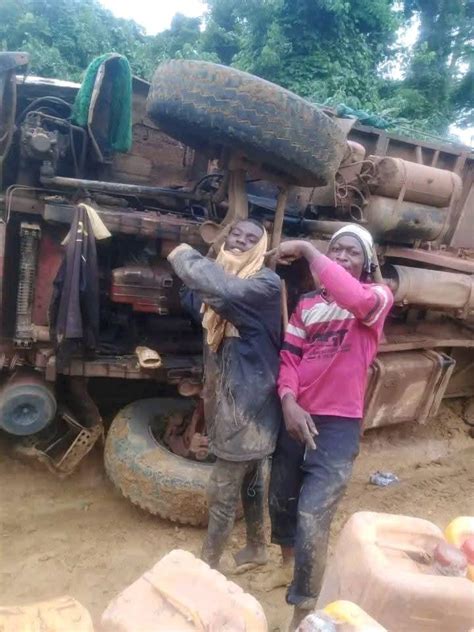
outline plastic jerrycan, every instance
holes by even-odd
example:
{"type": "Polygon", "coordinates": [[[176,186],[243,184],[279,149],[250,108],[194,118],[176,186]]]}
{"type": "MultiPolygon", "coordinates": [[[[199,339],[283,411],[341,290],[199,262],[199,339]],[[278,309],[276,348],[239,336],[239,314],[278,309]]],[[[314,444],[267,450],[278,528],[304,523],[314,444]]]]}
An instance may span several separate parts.
{"type": "Polygon", "coordinates": [[[432,562],[432,554],[438,544],[445,541],[441,529],[428,521],[412,517],[370,512],[357,512],[349,519],[342,531],[326,571],[317,605],[320,610],[333,601],[348,600],[359,605],[363,610],[391,632],[467,632],[474,627],[474,583],[464,577],[453,577],[438,574],[432,562]]]}
{"type": "Polygon", "coordinates": [[[453,520],[445,529],[445,537],[448,542],[461,549],[466,555],[468,562],[468,568],[467,575],[470,580],[474,582],[474,517],[470,516],[462,516],[453,520]]]}
{"type": "Polygon", "coordinates": [[[339,624],[347,624],[342,625],[341,632],[346,628],[356,632],[387,632],[386,628],[380,625],[370,616],[356,604],[352,602],[344,600],[338,600],[327,605],[322,611],[327,614],[339,624]]]}

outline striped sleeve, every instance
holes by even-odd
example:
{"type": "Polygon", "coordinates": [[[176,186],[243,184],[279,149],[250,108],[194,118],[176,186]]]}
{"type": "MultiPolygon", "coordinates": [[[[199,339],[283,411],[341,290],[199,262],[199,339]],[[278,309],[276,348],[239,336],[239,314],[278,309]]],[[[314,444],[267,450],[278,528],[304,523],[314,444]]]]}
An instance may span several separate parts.
{"type": "Polygon", "coordinates": [[[393,301],[393,296],[388,286],[376,285],[372,285],[370,288],[373,298],[373,305],[365,317],[360,320],[368,327],[375,327],[382,320],[382,326],[388,312],[392,305],[393,301]]]}
{"type": "Polygon", "coordinates": [[[384,285],[366,284],[360,282],[335,262],[322,255],[312,262],[311,268],[312,273],[327,290],[338,305],[349,311],[360,321],[368,327],[376,327],[382,320],[382,324],[393,303],[393,296],[389,287],[384,285]]]}
{"type": "Polygon", "coordinates": [[[296,399],[299,388],[298,367],[303,354],[303,347],[306,337],[306,330],[301,318],[301,303],[299,303],[291,317],[285,333],[285,337],[280,355],[280,367],[278,381],[278,391],[280,398],[289,393],[293,394],[296,399]]]}

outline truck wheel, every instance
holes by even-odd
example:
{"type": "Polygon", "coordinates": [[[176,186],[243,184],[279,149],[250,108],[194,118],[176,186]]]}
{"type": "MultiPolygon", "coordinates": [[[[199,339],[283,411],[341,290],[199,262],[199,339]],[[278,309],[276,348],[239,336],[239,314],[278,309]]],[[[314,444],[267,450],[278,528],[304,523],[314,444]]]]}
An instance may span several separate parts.
{"type": "Polygon", "coordinates": [[[207,486],[213,464],[191,461],[172,453],[155,438],[153,431],[163,426],[165,420],[170,414],[178,412],[187,413],[193,409],[194,401],[185,399],[153,398],[135,401],[121,410],[113,421],[108,433],[105,446],[105,469],[110,479],[126,498],[143,509],[164,518],[175,522],[200,526],[207,524],[208,517],[207,500],[207,486]]]}
{"type": "Polygon", "coordinates": [[[307,186],[325,185],[330,181],[341,162],[345,148],[345,134],[335,122],[311,103],[280,86],[236,69],[201,61],[173,60],[160,65],[155,73],[149,93],[147,106],[148,114],[166,133],[190,146],[217,157],[224,146],[243,153],[250,159],[292,184],[307,186]]]}

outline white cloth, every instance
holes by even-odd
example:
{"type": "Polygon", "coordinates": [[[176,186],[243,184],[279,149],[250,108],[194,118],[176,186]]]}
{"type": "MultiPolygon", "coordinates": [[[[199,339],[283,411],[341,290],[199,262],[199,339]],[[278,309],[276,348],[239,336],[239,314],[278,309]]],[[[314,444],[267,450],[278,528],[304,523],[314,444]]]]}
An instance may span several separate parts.
{"type": "MultiPolygon", "coordinates": [[[[100,240],[105,239],[111,237],[111,234],[100,217],[96,210],[92,207],[83,203],[79,203],[78,207],[82,206],[85,210],[88,216],[89,220],[91,226],[96,240],[100,240]]],[[[61,245],[65,246],[69,242],[71,235],[71,231],[69,231],[63,241],[61,245]]]]}
{"type": "Polygon", "coordinates": [[[339,238],[345,235],[355,237],[361,244],[364,254],[364,270],[370,273],[374,259],[374,241],[369,231],[358,224],[348,224],[334,233],[330,241],[330,245],[339,238]]]}

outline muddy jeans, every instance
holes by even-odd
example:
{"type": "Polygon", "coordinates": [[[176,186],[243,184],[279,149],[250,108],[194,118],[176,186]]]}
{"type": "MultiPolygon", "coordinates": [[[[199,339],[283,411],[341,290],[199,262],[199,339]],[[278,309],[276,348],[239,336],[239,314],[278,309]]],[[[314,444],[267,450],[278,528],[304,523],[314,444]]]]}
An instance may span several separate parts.
{"type": "Polygon", "coordinates": [[[314,608],[320,590],[326,561],[330,526],[334,515],[351,475],[353,462],[359,451],[360,420],[325,416],[312,416],[319,434],[316,438],[317,450],[307,450],[290,437],[283,426],[280,432],[276,450],[273,457],[269,499],[272,530],[272,542],[287,547],[295,547],[295,566],[294,577],[287,593],[287,602],[304,609],[314,608]]]}
{"type": "Polygon", "coordinates": [[[217,566],[233,527],[240,494],[246,523],[247,539],[247,544],[258,546],[265,545],[265,539],[263,526],[264,500],[263,468],[264,460],[258,460],[237,462],[224,460],[218,458],[213,467],[208,490],[209,514],[209,521],[207,535],[202,548],[201,558],[212,567],[217,566]]]}

